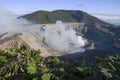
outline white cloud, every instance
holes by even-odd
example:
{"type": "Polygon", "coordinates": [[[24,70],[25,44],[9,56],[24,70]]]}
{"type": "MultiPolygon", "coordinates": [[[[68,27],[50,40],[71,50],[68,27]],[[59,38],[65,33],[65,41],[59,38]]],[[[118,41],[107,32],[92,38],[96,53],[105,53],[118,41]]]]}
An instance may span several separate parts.
{"type": "Polygon", "coordinates": [[[77,7],[83,7],[85,5],[81,4],[77,4],[77,7]]]}
{"type": "Polygon", "coordinates": [[[117,24],[115,23],[120,23],[120,15],[115,15],[103,14],[94,14],[92,15],[102,20],[108,22],[113,23],[117,24]]]}

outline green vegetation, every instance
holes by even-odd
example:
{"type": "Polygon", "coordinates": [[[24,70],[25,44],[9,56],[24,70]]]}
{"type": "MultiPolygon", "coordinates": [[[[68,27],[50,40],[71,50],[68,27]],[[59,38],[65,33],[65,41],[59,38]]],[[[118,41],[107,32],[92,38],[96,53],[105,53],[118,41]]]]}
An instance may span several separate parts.
{"type": "Polygon", "coordinates": [[[33,13],[22,16],[24,18],[25,18],[30,21],[37,23],[44,24],[50,23],[54,23],[57,21],[55,20],[60,20],[64,22],[77,22],[92,23],[106,24],[108,24],[104,22],[86,13],[78,10],[56,10],[51,12],[47,11],[37,11],[33,13]]]}
{"type": "Polygon", "coordinates": [[[46,58],[42,58],[44,57],[40,56],[41,52],[39,49],[38,51],[30,49],[25,46],[21,46],[20,48],[11,48],[4,50],[0,50],[0,80],[120,80],[120,55],[110,56],[109,56],[102,60],[103,59],[99,57],[95,57],[96,65],[97,66],[92,66],[88,63],[84,61],[76,61],[73,63],[66,62],[61,60],[57,57],[53,56],[46,58]]]}

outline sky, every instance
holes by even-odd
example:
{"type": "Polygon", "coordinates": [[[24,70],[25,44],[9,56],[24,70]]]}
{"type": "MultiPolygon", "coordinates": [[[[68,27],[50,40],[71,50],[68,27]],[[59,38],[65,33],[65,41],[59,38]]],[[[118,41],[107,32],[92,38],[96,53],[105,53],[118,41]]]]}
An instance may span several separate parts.
{"type": "Polygon", "coordinates": [[[37,11],[38,10],[44,10],[51,11],[59,9],[74,10],[81,10],[90,14],[97,16],[97,17],[107,19],[105,18],[110,19],[108,15],[115,17],[113,18],[116,19],[115,16],[119,16],[119,20],[120,18],[120,0],[0,0],[0,7],[3,7],[15,13],[20,14],[26,14],[37,11]],[[102,17],[100,16],[105,15],[102,17]],[[107,16],[107,17],[105,16],[106,14],[107,16]]]}
{"type": "Polygon", "coordinates": [[[119,15],[120,13],[120,0],[0,0],[0,6],[8,9],[16,13],[23,12],[27,13],[28,12],[40,10],[45,10],[52,11],[58,9],[65,9],[72,10],[70,9],[75,10],[80,10],[90,13],[95,13],[110,14],[119,15]]]}

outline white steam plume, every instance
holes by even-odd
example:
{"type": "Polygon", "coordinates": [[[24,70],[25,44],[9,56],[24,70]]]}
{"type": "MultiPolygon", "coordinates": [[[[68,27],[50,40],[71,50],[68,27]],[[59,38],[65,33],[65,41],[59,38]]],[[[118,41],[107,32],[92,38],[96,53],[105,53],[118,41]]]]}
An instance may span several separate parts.
{"type": "Polygon", "coordinates": [[[54,31],[56,30],[50,30],[46,29],[44,33],[45,43],[48,43],[46,44],[52,48],[52,49],[57,50],[63,52],[71,53],[78,52],[82,52],[86,49],[82,48],[86,45],[87,41],[83,38],[81,37],[83,36],[77,36],[75,30],[71,29],[69,29],[65,30],[65,26],[64,25],[61,21],[57,21],[56,25],[56,29],[58,30],[54,31]]]}

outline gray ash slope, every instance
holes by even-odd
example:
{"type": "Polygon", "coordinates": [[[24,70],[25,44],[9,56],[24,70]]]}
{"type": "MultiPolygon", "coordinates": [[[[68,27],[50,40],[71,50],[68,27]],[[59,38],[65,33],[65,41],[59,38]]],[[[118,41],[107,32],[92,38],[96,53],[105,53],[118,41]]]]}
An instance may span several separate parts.
{"type": "Polygon", "coordinates": [[[74,28],[79,36],[80,35],[81,35],[88,40],[89,44],[87,45],[91,48],[92,48],[94,49],[86,50],[86,51],[81,53],[79,52],[76,53],[63,56],[60,58],[67,60],[72,61],[76,59],[79,60],[87,60],[91,62],[93,62],[95,56],[106,57],[104,56],[111,55],[120,54],[119,52],[120,50],[120,28],[118,27],[111,26],[107,26],[99,24],[92,24],[88,23],[90,24],[79,25],[75,27],[74,28]]]}
{"type": "Polygon", "coordinates": [[[77,35],[81,35],[82,36],[88,40],[89,44],[88,46],[92,46],[89,48],[93,47],[94,49],[84,52],[84,54],[76,53],[76,55],[74,54],[66,55],[63,57],[69,56],[73,57],[74,56],[76,58],[81,58],[79,57],[85,58],[89,57],[85,55],[94,56],[104,56],[109,54],[114,55],[112,54],[118,53],[119,55],[120,43],[120,28],[111,24],[107,23],[104,22],[84,12],[76,10],[57,10],[55,11],[50,12],[46,11],[39,11],[26,15],[19,17],[20,18],[22,17],[28,19],[26,20],[32,21],[38,24],[46,24],[51,23],[51,24],[55,23],[56,20],[60,20],[66,23],[70,23],[69,27],[72,27],[75,31],[76,29],[77,35]],[[74,23],[79,23],[76,25],[74,25],[74,23]]]}

